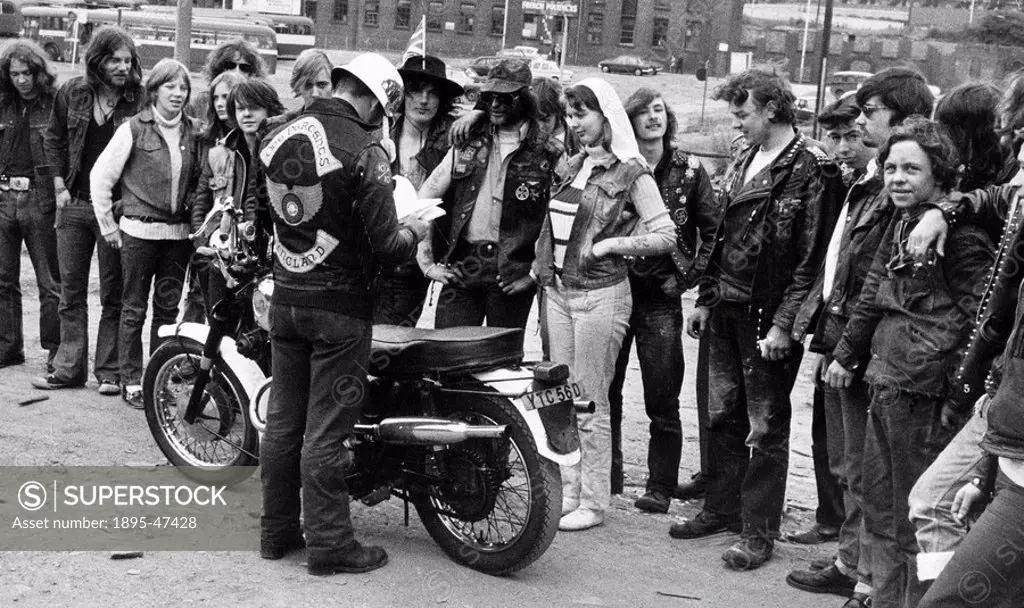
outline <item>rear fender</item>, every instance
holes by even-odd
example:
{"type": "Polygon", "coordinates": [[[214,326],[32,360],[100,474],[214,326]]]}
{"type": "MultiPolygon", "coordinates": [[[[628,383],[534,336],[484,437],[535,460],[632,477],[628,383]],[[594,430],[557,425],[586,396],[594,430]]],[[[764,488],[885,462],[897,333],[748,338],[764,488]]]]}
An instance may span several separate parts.
{"type": "MultiPolygon", "coordinates": [[[[533,436],[538,449],[538,453],[549,460],[563,466],[573,466],[579,463],[582,453],[577,449],[566,454],[560,454],[552,450],[549,446],[547,434],[537,410],[529,410],[521,403],[520,399],[507,397],[516,408],[527,424],[533,436]]],[[[475,379],[503,394],[522,394],[530,391],[534,378],[531,370],[526,367],[518,369],[503,368],[472,374],[475,379]]]]}
{"type": "MultiPolygon", "coordinates": [[[[246,393],[249,404],[254,402],[258,390],[267,378],[256,362],[239,354],[237,350],[236,343],[231,337],[225,336],[221,341],[219,352],[221,358],[226,366],[230,368],[246,393]]],[[[162,338],[172,338],[178,336],[193,340],[201,344],[205,344],[209,333],[209,327],[203,324],[184,322],[174,325],[164,325],[158,328],[158,336],[162,338]]]]}

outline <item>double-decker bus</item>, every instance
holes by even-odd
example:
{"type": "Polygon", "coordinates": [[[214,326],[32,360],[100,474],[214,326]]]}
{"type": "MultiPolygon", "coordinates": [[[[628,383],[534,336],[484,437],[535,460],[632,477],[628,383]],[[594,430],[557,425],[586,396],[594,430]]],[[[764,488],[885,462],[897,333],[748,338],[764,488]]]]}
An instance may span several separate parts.
{"type": "MultiPolygon", "coordinates": [[[[88,9],[73,9],[57,6],[22,6],[23,27],[22,34],[40,44],[54,61],[70,60],[75,40],[69,36],[72,20],[68,13],[74,13],[79,22],[78,41],[84,48],[95,28],[104,25],[119,25],[129,32],[136,44],[144,70],[149,69],[162,58],[173,57],[176,37],[176,14],[146,10],[88,9]]],[[[243,38],[252,43],[267,65],[269,73],[275,73],[278,55],[275,31],[266,25],[234,19],[215,19],[198,16],[192,20],[189,70],[200,71],[209,51],[225,40],[243,38]]]]}

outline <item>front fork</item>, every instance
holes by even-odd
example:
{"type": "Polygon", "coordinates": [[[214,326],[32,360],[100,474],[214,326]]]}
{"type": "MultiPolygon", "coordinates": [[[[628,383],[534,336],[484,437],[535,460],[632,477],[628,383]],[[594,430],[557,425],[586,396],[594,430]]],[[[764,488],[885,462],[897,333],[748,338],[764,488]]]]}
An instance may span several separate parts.
{"type": "Polygon", "coordinates": [[[202,410],[202,398],[210,378],[213,364],[218,358],[222,340],[235,327],[232,321],[237,319],[235,302],[228,300],[223,300],[214,306],[209,316],[209,331],[195,377],[192,391],[183,418],[186,424],[194,424],[197,417],[202,410]]]}

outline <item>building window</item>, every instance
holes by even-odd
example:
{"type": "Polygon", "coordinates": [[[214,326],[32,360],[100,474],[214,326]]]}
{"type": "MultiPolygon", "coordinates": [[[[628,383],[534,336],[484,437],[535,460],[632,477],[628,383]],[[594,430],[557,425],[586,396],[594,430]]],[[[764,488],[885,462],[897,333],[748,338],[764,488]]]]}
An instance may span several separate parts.
{"type": "Polygon", "coordinates": [[[490,34],[499,36],[504,34],[504,4],[492,6],[490,30],[490,34]]]}
{"type": "Polygon", "coordinates": [[[303,0],[303,16],[305,16],[316,21],[317,17],[317,0],[303,0]]]}
{"type": "Polygon", "coordinates": [[[375,0],[371,0],[366,3],[364,11],[364,25],[375,27],[379,26],[379,3],[375,0]]]}
{"type": "Polygon", "coordinates": [[[669,18],[657,17],[653,21],[652,47],[659,47],[663,39],[667,37],[669,28],[669,18]]]}
{"type": "Polygon", "coordinates": [[[332,18],[332,22],[343,23],[348,23],[348,0],[334,0],[334,4],[332,18]]]}
{"type": "Polygon", "coordinates": [[[525,39],[529,39],[534,40],[539,38],[541,31],[543,18],[539,15],[531,14],[523,14],[523,24],[521,36],[525,39]]]}
{"type": "Polygon", "coordinates": [[[411,19],[411,0],[398,0],[395,16],[395,29],[410,29],[411,19]]]}
{"type": "Polygon", "coordinates": [[[432,1],[428,3],[427,12],[427,31],[440,32],[443,30],[443,14],[445,11],[445,2],[437,1],[432,1]]]}
{"type": "Polygon", "coordinates": [[[475,3],[465,2],[460,4],[458,27],[458,33],[472,34],[474,29],[475,15],[476,7],[475,3]]]}
{"type": "Polygon", "coordinates": [[[603,13],[588,13],[587,26],[586,25],[587,37],[587,43],[594,45],[601,45],[603,38],[603,13]]]}
{"type": "Polygon", "coordinates": [[[621,20],[619,44],[628,45],[633,45],[634,43],[635,17],[622,16],[621,20]]]}
{"type": "Polygon", "coordinates": [[[654,0],[654,10],[666,11],[671,10],[670,0],[654,0]]]}
{"type": "Polygon", "coordinates": [[[637,0],[623,0],[621,14],[624,16],[637,16],[637,0]]]}

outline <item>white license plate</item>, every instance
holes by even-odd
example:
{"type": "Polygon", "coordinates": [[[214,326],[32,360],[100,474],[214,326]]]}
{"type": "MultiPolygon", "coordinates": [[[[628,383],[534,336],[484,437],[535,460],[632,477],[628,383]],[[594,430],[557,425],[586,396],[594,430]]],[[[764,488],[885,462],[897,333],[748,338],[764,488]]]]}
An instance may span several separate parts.
{"type": "Polygon", "coordinates": [[[578,383],[574,382],[542,390],[524,394],[520,399],[527,410],[534,410],[569,401],[573,401],[582,398],[582,391],[578,383]]]}

